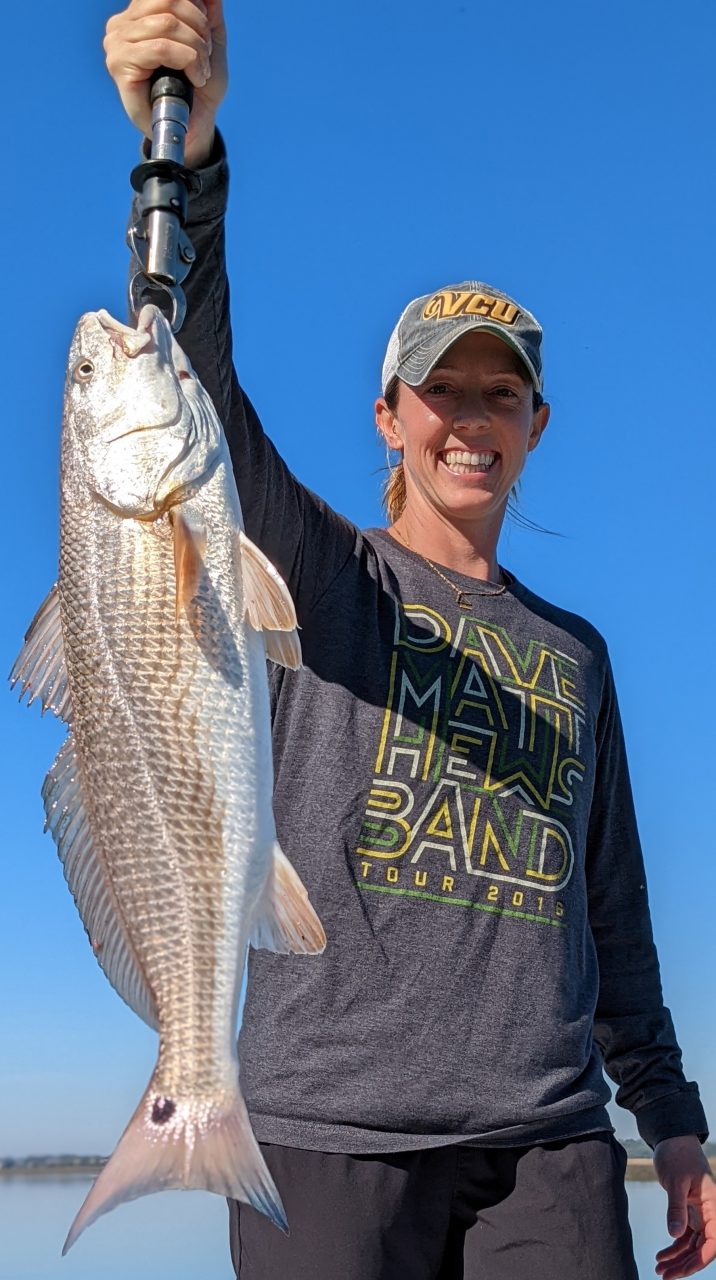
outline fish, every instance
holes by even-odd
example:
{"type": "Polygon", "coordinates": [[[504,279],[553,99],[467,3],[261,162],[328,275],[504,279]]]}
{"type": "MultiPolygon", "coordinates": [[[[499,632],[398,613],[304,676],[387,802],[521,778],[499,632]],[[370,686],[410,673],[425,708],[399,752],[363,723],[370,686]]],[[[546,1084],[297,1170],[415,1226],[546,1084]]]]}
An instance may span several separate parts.
{"type": "Polygon", "coordinates": [[[58,579],[34,617],[10,677],[28,703],[36,700],[66,723],[69,732],[42,786],[46,820],[95,956],[115,991],[159,1034],[158,1060],[138,1107],[70,1227],[63,1254],[92,1222],[122,1202],[168,1188],[203,1189],[249,1203],[287,1231],[282,1202],[256,1142],[240,1087],[235,1033],[248,944],[284,954],[320,954],[326,935],[303,884],[278,844],[272,806],[273,774],[267,658],[296,670],[302,659],[294,602],[279,572],[246,534],[228,446],[214,406],[158,307],[148,305],[131,329],[102,310],[81,316],[71,341],[66,377],[60,454],[60,550],[58,579]]]}

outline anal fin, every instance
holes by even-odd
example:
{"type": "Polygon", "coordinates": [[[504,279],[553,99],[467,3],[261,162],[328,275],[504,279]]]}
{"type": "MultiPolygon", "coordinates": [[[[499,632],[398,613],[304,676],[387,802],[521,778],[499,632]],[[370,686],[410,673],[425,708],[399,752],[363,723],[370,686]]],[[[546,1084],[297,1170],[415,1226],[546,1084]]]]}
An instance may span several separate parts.
{"type": "Polygon", "coordinates": [[[255,949],[262,948],[281,954],[313,954],[322,952],[326,944],[326,936],[320,921],[308,898],[307,890],[276,841],[273,846],[273,864],[256,911],[250,942],[255,949]]]}

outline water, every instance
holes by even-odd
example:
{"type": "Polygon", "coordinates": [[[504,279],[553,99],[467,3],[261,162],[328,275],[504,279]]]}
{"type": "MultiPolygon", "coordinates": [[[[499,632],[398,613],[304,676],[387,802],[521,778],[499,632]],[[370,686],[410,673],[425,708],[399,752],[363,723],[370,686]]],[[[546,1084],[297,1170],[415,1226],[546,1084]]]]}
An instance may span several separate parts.
{"type": "Polygon", "coordinates": [[[129,1280],[235,1280],[228,1252],[228,1213],[224,1200],[211,1194],[183,1192],[154,1194],[123,1206],[93,1224],[63,1259],[59,1254],[70,1224],[87,1191],[91,1180],[76,1179],[46,1180],[16,1178],[0,1180],[0,1280],[129,1280]]]}
{"type": "Polygon", "coordinates": [[[640,1280],[653,1280],[655,1273],[655,1253],[673,1242],[666,1229],[666,1212],[667,1200],[665,1192],[657,1182],[629,1182],[627,1186],[630,1210],[630,1218],[634,1240],[634,1250],[639,1272],[640,1280]]]}
{"type": "MultiPolygon", "coordinates": [[[[128,1275],[134,1280],[234,1280],[228,1253],[227,1209],[219,1197],[198,1193],[166,1193],[143,1198],[97,1221],[62,1260],[60,1250],[70,1223],[90,1184],[83,1180],[35,1180],[18,1178],[0,1180],[0,1280],[127,1280],[128,1275]]],[[[665,1224],[666,1197],[657,1183],[629,1183],[628,1188],[632,1226],[640,1280],[647,1280],[654,1275],[654,1253],[668,1242],[665,1224]]]]}

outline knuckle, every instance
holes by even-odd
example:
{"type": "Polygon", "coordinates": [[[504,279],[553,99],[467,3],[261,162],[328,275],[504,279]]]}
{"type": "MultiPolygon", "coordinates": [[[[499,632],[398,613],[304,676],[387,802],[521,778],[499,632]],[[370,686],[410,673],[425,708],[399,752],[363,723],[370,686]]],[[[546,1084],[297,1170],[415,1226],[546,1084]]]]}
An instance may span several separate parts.
{"type": "Polygon", "coordinates": [[[159,36],[164,36],[169,37],[177,33],[177,20],[171,12],[163,12],[155,16],[154,21],[155,28],[159,36]]]}
{"type": "Polygon", "coordinates": [[[154,18],[163,19],[176,20],[176,16],[180,8],[179,0],[160,0],[152,6],[151,14],[154,18]]]}
{"type": "Polygon", "coordinates": [[[161,65],[171,57],[172,49],[172,44],[167,38],[159,37],[151,41],[152,56],[157,58],[157,65],[161,65]]]}
{"type": "Polygon", "coordinates": [[[114,75],[114,69],[119,65],[119,58],[117,54],[116,48],[112,40],[106,38],[103,45],[105,54],[105,62],[110,74],[114,75]]]}

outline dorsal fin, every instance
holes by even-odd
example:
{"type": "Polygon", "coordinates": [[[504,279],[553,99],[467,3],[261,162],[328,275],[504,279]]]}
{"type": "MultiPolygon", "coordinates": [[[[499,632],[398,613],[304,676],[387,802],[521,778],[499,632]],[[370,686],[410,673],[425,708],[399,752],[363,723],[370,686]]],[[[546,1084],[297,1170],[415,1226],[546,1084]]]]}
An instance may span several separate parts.
{"type": "Polygon", "coordinates": [[[21,682],[20,701],[28,694],[28,706],[39,698],[43,713],[48,709],[69,724],[71,720],[71,706],[65,659],[57,584],[54,584],[37,611],[25,636],[25,642],[10,673],[11,687],[21,682]]]}

